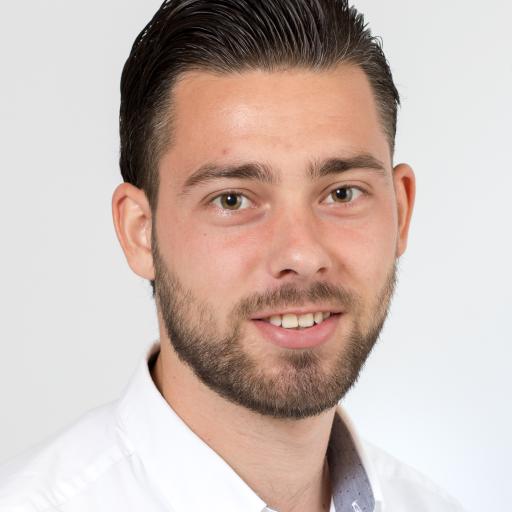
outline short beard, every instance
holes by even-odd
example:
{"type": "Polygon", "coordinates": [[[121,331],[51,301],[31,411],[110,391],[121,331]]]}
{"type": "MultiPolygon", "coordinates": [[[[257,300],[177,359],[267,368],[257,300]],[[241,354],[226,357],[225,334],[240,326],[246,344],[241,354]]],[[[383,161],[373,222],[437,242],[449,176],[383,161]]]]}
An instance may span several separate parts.
{"type": "Polygon", "coordinates": [[[299,419],[317,415],[337,404],[357,380],[361,369],[379,336],[385,321],[396,284],[397,266],[395,261],[388,275],[384,286],[377,295],[374,304],[368,305],[366,312],[360,298],[353,293],[325,282],[318,282],[305,291],[288,284],[277,290],[264,295],[254,295],[241,301],[232,311],[226,334],[220,333],[215,320],[214,307],[207,303],[198,301],[189,290],[185,290],[178,277],[169,270],[162,259],[155,238],[152,248],[155,273],[156,298],[164,325],[172,346],[179,359],[190,367],[198,378],[208,387],[229,401],[262,415],[277,418],[299,419]],[[344,348],[340,350],[328,371],[324,368],[326,364],[314,349],[284,351],[279,357],[279,368],[272,373],[263,360],[259,362],[245,350],[241,330],[242,324],[250,319],[251,314],[263,308],[283,306],[297,306],[322,300],[340,306],[354,318],[352,329],[340,343],[344,348]]]}

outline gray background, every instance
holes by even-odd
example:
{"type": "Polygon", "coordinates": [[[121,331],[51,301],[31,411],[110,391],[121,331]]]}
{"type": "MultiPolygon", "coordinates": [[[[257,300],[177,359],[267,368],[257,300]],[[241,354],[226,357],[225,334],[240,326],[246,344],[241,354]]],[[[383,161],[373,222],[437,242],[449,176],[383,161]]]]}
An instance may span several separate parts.
{"type": "MultiPolygon", "coordinates": [[[[512,499],[509,462],[512,456],[509,365],[512,353],[508,314],[511,306],[511,141],[512,41],[510,33],[511,4],[505,0],[463,1],[360,0],[356,5],[366,14],[375,34],[381,35],[402,97],[396,160],[410,162],[417,172],[418,194],[409,249],[401,264],[400,283],[388,325],[358,384],[343,402],[364,436],[424,472],[459,498],[469,511],[502,510],[512,499]]],[[[0,461],[25,449],[78,418],[84,411],[119,395],[147,344],[158,335],[149,285],[130,272],[115,238],[110,211],[111,192],[120,180],[117,164],[118,150],[117,126],[119,75],[134,38],[161,2],[152,0],[22,1],[0,2],[0,174],[1,178],[0,325],[0,461]]]]}

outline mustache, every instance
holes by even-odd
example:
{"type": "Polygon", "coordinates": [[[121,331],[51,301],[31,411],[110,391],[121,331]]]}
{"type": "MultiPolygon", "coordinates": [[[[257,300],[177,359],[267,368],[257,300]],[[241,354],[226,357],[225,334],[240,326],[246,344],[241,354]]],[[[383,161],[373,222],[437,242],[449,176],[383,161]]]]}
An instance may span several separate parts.
{"type": "Polygon", "coordinates": [[[317,282],[305,289],[298,288],[295,284],[288,283],[274,290],[270,290],[261,294],[255,294],[243,299],[235,309],[235,316],[239,318],[245,318],[252,315],[258,311],[265,309],[288,307],[300,307],[317,303],[327,303],[335,308],[339,308],[348,309],[357,308],[361,301],[357,294],[342,286],[337,286],[327,282],[317,282]]]}

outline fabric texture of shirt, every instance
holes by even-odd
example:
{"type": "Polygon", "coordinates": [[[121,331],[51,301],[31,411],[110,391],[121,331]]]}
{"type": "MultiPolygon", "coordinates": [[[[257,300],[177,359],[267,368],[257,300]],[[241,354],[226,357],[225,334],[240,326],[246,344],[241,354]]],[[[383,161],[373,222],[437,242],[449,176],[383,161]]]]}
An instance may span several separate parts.
{"type": "MultiPolygon", "coordinates": [[[[151,378],[148,363],[158,353],[159,345],[154,343],[144,358],[122,397],[117,401],[89,412],[73,425],[42,445],[0,467],[0,512],[268,512],[273,512],[226,462],[187,426],[163,398],[151,378]]],[[[333,494],[330,512],[462,512],[460,505],[422,475],[371,444],[360,440],[344,410],[338,406],[334,420],[327,452],[333,494]]]]}

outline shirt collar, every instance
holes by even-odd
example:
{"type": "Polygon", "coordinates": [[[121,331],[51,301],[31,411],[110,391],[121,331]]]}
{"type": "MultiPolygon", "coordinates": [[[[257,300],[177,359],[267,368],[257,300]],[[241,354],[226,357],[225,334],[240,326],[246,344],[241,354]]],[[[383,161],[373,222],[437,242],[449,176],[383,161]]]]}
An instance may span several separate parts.
{"type": "MultiPolygon", "coordinates": [[[[155,486],[168,504],[177,512],[195,512],[202,509],[211,512],[261,512],[266,509],[266,505],[226,462],[187,426],[163,398],[153,382],[148,366],[149,360],[158,353],[159,343],[155,341],[141,362],[119,404],[117,411],[120,429],[128,446],[139,455],[150,482],[155,486]]],[[[356,434],[352,424],[344,411],[338,406],[329,443],[328,458],[332,481],[333,495],[336,512],[381,512],[381,494],[375,474],[356,434]],[[365,499],[355,498],[357,492],[362,492],[365,499]],[[357,499],[358,508],[351,503],[357,499]]]]}
{"type": "Polygon", "coordinates": [[[382,493],[378,478],[369,458],[365,451],[352,422],[343,408],[339,404],[334,419],[329,442],[327,454],[331,479],[331,484],[336,512],[385,512],[382,493]]]}

